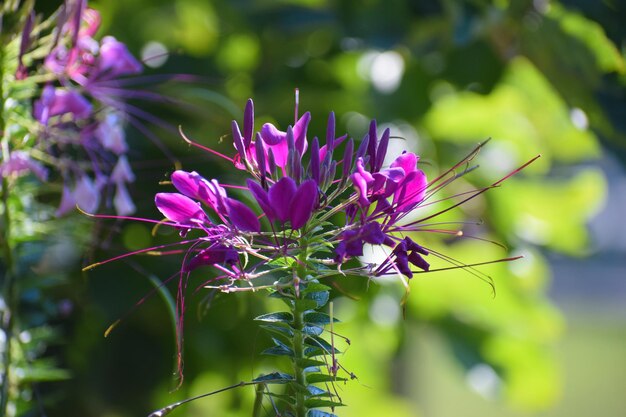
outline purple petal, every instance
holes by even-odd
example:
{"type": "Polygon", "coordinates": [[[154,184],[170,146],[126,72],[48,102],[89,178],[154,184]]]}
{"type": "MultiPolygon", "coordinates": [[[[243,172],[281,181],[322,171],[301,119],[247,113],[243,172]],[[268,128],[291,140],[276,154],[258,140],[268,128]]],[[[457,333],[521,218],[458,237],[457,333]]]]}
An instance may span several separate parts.
{"type": "Polygon", "coordinates": [[[226,212],[232,223],[239,229],[243,231],[254,232],[260,232],[260,223],[256,215],[249,207],[235,199],[230,198],[226,198],[225,201],[226,212]]]}
{"type": "Polygon", "coordinates": [[[385,240],[385,235],[382,231],[379,223],[374,222],[370,222],[365,225],[361,228],[361,232],[360,234],[363,240],[368,243],[373,244],[382,244],[385,240]]]}
{"type": "Polygon", "coordinates": [[[226,195],[225,191],[217,182],[211,183],[196,172],[189,172],[178,170],[171,174],[172,183],[178,191],[186,196],[203,202],[216,211],[221,207],[220,202],[220,197],[225,197],[226,195]]]}
{"type": "Polygon", "coordinates": [[[283,177],[269,189],[269,199],[271,206],[279,221],[283,223],[289,219],[290,213],[290,205],[293,198],[296,193],[297,189],[295,181],[289,177],[283,177]]]}
{"type": "Polygon", "coordinates": [[[98,78],[104,76],[108,79],[117,77],[123,75],[129,75],[141,73],[143,68],[141,64],[128,50],[124,43],[117,41],[113,36],[107,36],[102,39],[100,47],[99,63],[98,68],[98,78]]]}
{"type": "Polygon", "coordinates": [[[116,113],[108,113],[104,120],[99,123],[96,129],[95,134],[98,139],[104,148],[110,150],[118,155],[122,155],[128,151],[128,146],[125,139],[125,134],[121,119],[116,113]]]}
{"type": "Polygon", "coordinates": [[[371,173],[367,171],[364,167],[364,162],[363,158],[358,158],[356,164],[357,171],[365,180],[368,184],[370,184],[374,182],[374,178],[371,173]]]}
{"type": "Polygon", "coordinates": [[[55,88],[49,86],[45,87],[41,97],[34,105],[34,115],[37,120],[43,124],[47,124],[48,119],[51,117],[68,113],[72,114],[77,118],[86,118],[91,114],[92,108],[91,104],[81,95],[74,91],[61,88],[55,88]]]}
{"type": "Polygon", "coordinates": [[[274,211],[271,206],[268,194],[260,185],[251,179],[246,180],[249,190],[259,205],[270,221],[274,221],[276,218],[274,211]]]}
{"type": "Polygon", "coordinates": [[[221,245],[217,245],[202,250],[188,262],[184,269],[184,272],[189,272],[199,267],[213,265],[220,263],[232,264],[238,262],[238,253],[234,249],[221,245]]]}
{"type": "Polygon", "coordinates": [[[402,168],[390,168],[375,173],[373,174],[374,182],[372,185],[372,194],[380,198],[385,198],[394,193],[398,185],[405,176],[402,168]]]}
{"type": "Polygon", "coordinates": [[[397,254],[396,253],[396,258],[395,262],[397,267],[400,272],[401,273],[409,278],[412,278],[413,274],[409,266],[408,261],[408,256],[406,252],[401,252],[397,254]]]}
{"type": "Polygon", "coordinates": [[[335,259],[340,263],[349,257],[358,256],[363,256],[363,242],[358,236],[358,232],[354,230],[347,230],[341,234],[341,241],[335,249],[337,255],[335,259]]]}
{"type": "Polygon", "coordinates": [[[13,151],[6,162],[0,164],[0,177],[19,176],[23,175],[29,172],[31,172],[37,176],[41,181],[46,181],[48,176],[48,171],[42,164],[32,159],[26,151],[13,151]]]}
{"type": "Polygon", "coordinates": [[[408,261],[414,265],[425,271],[429,271],[430,264],[426,261],[424,259],[421,255],[414,251],[410,253],[408,257],[408,261]]]}
{"type": "Polygon", "coordinates": [[[133,182],[135,180],[135,176],[125,155],[122,155],[118,160],[110,176],[111,180],[117,184],[129,182],[133,182]]]}
{"type": "Polygon", "coordinates": [[[396,211],[399,212],[410,210],[414,208],[417,204],[423,200],[426,192],[427,181],[426,176],[422,170],[416,170],[409,173],[402,182],[394,194],[393,205],[397,205],[396,211]]]}
{"type": "Polygon", "coordinates": [[[289,208],[291,224],[292,229],[299,229],[304,226],[311,216],[317,202],[318,192],[317,183],[313,180],[307,180],[301,184],[292,200],[289,208]]]}
{"type": "Polygon", "coordinates": [[[356,189],[359,194],[359,204],[364,207],[369,205],[370,201],[367,198],[367,182],[363,176],[357,172],[351,175],[351,179],[356,189]]]}
{"type": "Polygon", "coordinates": [[[100,200],[100,193],[95,183],[87,175],[83,175],[79,181],[74,191],[74,197],[78,206],[84,211],[90,213],[94,213],[98,208],[100,200]]]}
{"type": "Polygon", "coordinates": [[[177,223],[188,225],[195,223],[201,222],[207,219],[205,212],[202,209],[199,203],[179,193],[157,193],[155,197],[155,203],[159,211],[168,219],[177,223]]]}
{"type": "Polygon", "coordinates": [[[405,237],[404,241],[405,240],[407,245],[407,249],[413,251],[415,251],[419,253],[424,255],[428,255],[430,253],[427,249],[416,243],[408,237],[405,237]]]}
{"type": "Polygon", "coordinates": [[[299,153],[303,155],[307,148],[306,134],[309,123],[311,119],[311,116],[310,112],[305,112],[300,118],[293,127],[293,131],[295,146],[299,153]]]}
{"type": "Polygon", "coordinates": [[[116,191],[113,202],[116,212],[120,216],[127,216],[135,212],[136,208],[132,200],[124,183],[118,183],[116,187],[116,191]]]}
{"type": "Polygon", "coordinates": [[[63,186],[61,200],[59,206],[55,212],[55,216],[60,217],[64,215],[72,210],[76,207],[76,200],[74,196],[74,192],[66,185],[63,186]]]}
{"type": "Polygon", "coordinates": [[[395,161],[390,165],[390,168],[402,168],[406,176],[411,172],[416,171],[417,167],[417,162],[419,161],[419,157],[413,153],[407,152],[397,157],[395,161]]]}
{"type": "Polygon", "coordinates": [[[191,172],[181,171],[183,170],[177,170],[172,173],[171,178],[173,184],[178,191],[188,197],[196,199],[200,199],[200,188],[202,185],[202,180],[207,181],[195,171],[191,172]]]}
{"type": "Polygon", "coordinates": [[[279,130],[271,123],[265,123],[262,127],[260,132],[261,136],[266,144],[270,146],[276,145],[284,141],[286,136],[286,133],[279,130]]]}
{"type": "Polygon", "coordinates": [[[266,122],[263,127],[260,133],[262,138],[268,149],[268,163],[269,161],[269,152],[271,151],[273,155],[274,165],[283,168],[287,165],[288,155],[287,134],[279,131],[272,125],[266,122]]]}

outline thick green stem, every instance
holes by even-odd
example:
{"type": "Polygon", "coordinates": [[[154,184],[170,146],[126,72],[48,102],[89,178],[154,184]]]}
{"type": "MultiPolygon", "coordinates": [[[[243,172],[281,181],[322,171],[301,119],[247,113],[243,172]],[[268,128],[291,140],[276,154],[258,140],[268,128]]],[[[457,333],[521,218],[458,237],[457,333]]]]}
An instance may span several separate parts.
{"type": "MultiPolygon", "coordinates": [[[[294,356],[293,358],[294,374],[296,380],[296,384],[300,387],[306,387],[306,376],[302,364],[305,358],[304,351],[303,328],[304,330],[304,311],[300,308],[301,304],[297,298],[294,302],[294,306],[293,310],[294,320],[293,326],[294,330],[293,342],[294,356]]],[[[307,409],[305,403],[305,396],[301,389],[297,389],[295,393],[296,405],[296,417],[306,417],[307,409]]]]}
{"type": "Polygon", "coordinates": [[[301,251],[298,258],[297,277],[294,287],[293,317],[294,317],[293,327],[294,331],[293,344],[294,355],[293,360],[294,374],[296,382],[300,389],[296,389],[295,396],[296,402],[295,406],[296,410],[296,417],[306,417],[308,411],[305,402],[305,395],[301,388],[306,386],[306,376],[303,365],[305,358],[304,333],[304,307],[301,301],[301,294],[299,288],[300,282],[306,279],[307,244],[303,238],[300,242],[301,251]]]}

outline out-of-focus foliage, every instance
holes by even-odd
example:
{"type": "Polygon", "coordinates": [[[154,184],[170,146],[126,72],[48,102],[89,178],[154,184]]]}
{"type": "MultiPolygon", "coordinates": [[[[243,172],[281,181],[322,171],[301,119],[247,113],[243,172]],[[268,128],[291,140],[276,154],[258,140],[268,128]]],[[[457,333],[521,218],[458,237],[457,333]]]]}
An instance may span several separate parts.
{"type": "MultiPolygon", "coordinates": [[[[381,286],[337,278],[338,296],[345,293],[361,300],[340,299],[341,332],[352,340],[341,362],[359,377],[341,392],[348,407],[340,411],[342,416],[380,414],[391,408],[396,416],[419,416],[420,409],[398,395],[410,391],[417,378],[389,368],[391,361],[420,361],[405,353],[398,359],[405,338],[417,327],[442,334],[467,376],[480,375],[492,382],[477,389],[485,397],[502,399],[521,410],[541,410],[557,402],[561,394],[561,376],[553,345],[563,332],[563,320],[544,294],[551,278],[544,250],[582,256],[590,247],[585,222],[599,210],[605,197],[605,178],[591,163],[602,154],[601,142],[624,155],[624,57],[618,47],[626,36],[623,27],[611,23],[625,12],[616,8],[606,21],[609,32],[585,14],[598,12],[596,3],[517,0],[469,1],[283,1],[135,0],[91,2],[102,12],[106,29],[139,51],[149,42],[161,42],[172,54],[159,72],[198,74],[206,81],[206,90],[186,85],[170,93],[193,103],[195,108],[166,115],[198,141],[216,146],[247,97],[254,97],[259,121],[275,121],[285,128],[293,116],[293,88],[300,87],[302,106],[319,117],[334,109],[344,130],[360,140],[369,117],[392,126],[399,139],[391,143],[396,153],[406,148],[419,152],[431,178],[457,161],[481,140],[493,138],[476,160],[482,166],[445,191],[443,197],[494,182],[539,153],[543,157],[515,177],[448,215],[450,221],[484,221],[480,226],[466,225],[465,234],[503,243],[507,249],[479,240],[453,238],[440,241],[431,232],[414,236],[465,264],[524,254],[524,260],[478,268],[494,280],[496,297],[488,285],[463,269],[416,276],[410,283],[404,322],[400,305],[404,290],[399,282],[381,286]]],[[[258,353],[271,343],[262,336],[249,340],[257,331],[251,319],[267,310],[258,297],[193,294],[187,319],[185,381],[180,391],[167,395],[174,346],[167,315],[159,301],[148,301],[104,341],[101,332],[151,289],[143,277],[122,265],[95,270],[89,277],[89,299],[80,318],[68,360],[75,373],[71,406],[63,415],[136,415],[182,398],[255,377],[267,369],[258,353]]],[[[239,390],[190,405],[181,415],[247,415],[252,393],[239,390]]],[[[146,217],[156,216],[151,200],[156,182],[166,177],[170,165],[145,163],[139,167],[136,195],[143,196],[146,217]]],[[[188,170],[197,170],[207,177],[217,176],[221,165],[207,156],[188,150],[174,133],[165,140],[188,170]]],[[[150,237],[148,227],[124,226],[123,243],[130,249],[144,245],[150,237]]],[[[164,279],[177,270],[177,263],[151,257],[145,264],[164,279]]],[[[122,244],[114,240],[106,257],[124,251],[122,244]]],[[[219,150],[234,153],[227,138],[219,150]]],[[[312,126],[310,131],[323,131],[323,126],[312,126]]],[[[142,145],[136,156],[147,151],[142,145]]]]}

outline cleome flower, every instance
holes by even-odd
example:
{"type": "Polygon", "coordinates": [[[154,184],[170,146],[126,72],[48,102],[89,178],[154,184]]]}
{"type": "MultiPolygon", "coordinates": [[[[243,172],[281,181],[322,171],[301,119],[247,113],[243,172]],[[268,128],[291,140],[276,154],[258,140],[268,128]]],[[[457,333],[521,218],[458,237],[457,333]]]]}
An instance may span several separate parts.
{"type": "MultiPolygon", "coordinates": [[[[165,218],[162,224],[176,228],[184,239],[180,244],[188,247],[180,268],[181,280],[186,282],[191,271],[204,266],[214,267],[219,275],[210,281],[220,283],[214,287],[226,292],[258,289],[254,279],[288,269],[287,265],[302,263],[319,278],[340,273],[374,278],[389,275],[411,278],[413,274],[432,271],[430,257],[435,256],[455,267],[472,267],[454,262],[416,241],[428,220],[461,204],[498,185],[525,165],[490,186],[453,196],[457,201],[452,206],[435,213],[421,209],[437,202],[436,193],[442,188],[474,168],[467,165],[483,144],[446,172],[430,181],[419,167],[419,155],[405,151],[388,166],[384,165],[391,133],[387,128],[379,135],[375,119],[357,149],[354,139],[336,135],[334,113],[329,115],[324,146],[314,136],[309,146],[307,129],[312,116],[307,112],[283,131],[267,123],[254,133],[254,105],[250,99],[245,108],[242,130],[236,121],[232,122],[234,155],[229,157],[185,138],[192,145],[222,157],[250,175],[244,185],[228,185],[204,178],[199,173],[176,170],[170,178],[177,192],[160,192],[155,197],[156,207],[165,218]],[[365,245],[381,246],[387,255],[379,264],[362,265],[350,261],[362,256],[365,245]],[[186,237],[193,230],[193,238],[186,237]]],[[[463,236],[462,230],[438,230],[443,233],[463,236]]]]}
{"type": "MultiPolygon", "coordinates": [[[[263,353],[288,356],[292,359],[293,374],[272,373],[255,379],[258,383],[278,378],[274,383],[306,384],[308,374],[314,380],[334,382],[340,369],[350,378],[356,377],[340,365],[335,356],[338,351],[333,345],[332,317],[320,311],[329,300],[329,287],[321,283],[323,279],[340,274],[374,279],[390,275],[399,276],[405,285],[415,274],[462,267],[490,283],[490,278],[472,268],[478,264],[463,264],[425,246],[418,238],[426,231],[462,236],[462,230],[432,229],[431,219],[462,204],[499,184],[532,161],[489,186],[448,197],[438,197],[438,191],[474,168],[467,165],[483,144],[446,172],[430,181],[419,166],[419,155],[405,151],[385,166],[390,134],[389,128],[379,133],[376,121],[371,122],[368,132],[356,148],[354,139],[336,135],[334,113],[329,115],[324,145],[315,136],[309,141],[310,112],[295,118],[295,124],[283,130],[269,123],[254,132],[254,104],[249,99],[244,112],[243,133],[236,121],[232,122],[234,156],[225,155],[183,137],[191,145],[221,157],[249,175],[244,184],[224,184],[215,179],[206,179],[200,173],[177,170],[170,175],[175,192],[160,192],[155,195],[155,206],[165,219],[155,220],[113,216],[98,216],[138,220],[175,228],[181,236],[181,241],[128,253],[88,267],[92,267],[140,253],[183,254],[179,270],[165,281],[178,278],[177,319],[178,372],[182,383],[182,357],[185,293],[192,273],[201,268],[211,268],[215,272],[198,286],[226,293],[266,289],[275,297],[283,299],[291,310],[257,317],[272,332],[274,345],[263,353]],[[362,264],[354,259],[363,256],[365,245],[380,246],[386,255],[378,264],[362,264]],[[324,356],[326,369],[304,368],[302,362],[318,356],[324,356]],[[432,269],[431,258],[438,258],[449,265],[432,269]],[[443,200],[451,200],[444,208],[433,212],[433,204],[443,200]],[[331,342],[319,337],[330,324],[331,342]]],[[[310,408],[342,406],[340,397],[317,387],[312,383],[305,394],[295,390],[295,415],[306,416],[307,401],[324,391],[332,400],[310,408]]],[[[518,258],[503,258],[484,263],[513,260],[518,258]]]]}

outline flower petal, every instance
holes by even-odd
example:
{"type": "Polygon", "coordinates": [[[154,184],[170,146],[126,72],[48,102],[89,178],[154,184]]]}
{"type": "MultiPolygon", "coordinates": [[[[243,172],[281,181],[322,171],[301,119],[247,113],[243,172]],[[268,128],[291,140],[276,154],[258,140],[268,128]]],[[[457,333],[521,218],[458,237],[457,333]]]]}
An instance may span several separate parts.
{"type": "Polygon", "coordinates": [[[135,212],[136,208],[124,183],[118,183],[116,187],[116,191],[113,202],[116,212],[119,216],[127,216],[135,212]]]}
{"type": "Polygon", "coordinates": [[[87,175],[84,175],[79,181],[74,191],[74,197],[78,206],[84,211],[88,213],[94,213],[98,208],[100,200],[100,194],[98,189],[95,184],[87,175]]]}
{"type": "Polygon", "coordinates": [[[424,259],[421,255],[414,251],[409,254],[408,259],[409,262],[414,265],[425,271],[429,271],[430,264],[426,261],[424,259]]]}
{"type": "Polygon", "coordinates": [[[301,184],[292,200],[289,208],[291,224],[292,229],[298,229],[304,226],[311,216],[317,202],[318,194],[317,183],[313,180],[307,180],[301,184]]]}
{"type": "Polygon", "coordinates": [[[205,212],[202,209],[199,203],[193,200],[188,197],[178,193],[157,193],[155,197],[155,203],[159,211],[168,219],[177,223],[188,225],[195,223],[201,222],[207,219],[205,212]]]}
{"type": "Polygon", "coordinates": [[[409,173],[405,179],[402,182],[394,194],[393,205],[397,205],[396,212],[400,212],[412,210],[417,204],[423,200],[426,192],[427,182],[426,176],[422,170],[416,170],[409,173]]]}
{"type": "Polygon", "coordinates": [[[203,202],[216,211],[221,207],[220,198],[226,196],[226,192],[216,181],[210,182],[196,172],[195,171],[189,172],[178,170],[171,174],[172,183],[178,191],[186,196],[203,202]]]}
{"type": "Polygon", "coordinates": [[[385,241],[386,235],[382,231],[379,223],[373,222],[369,222],[361,228],[360,234],[362,239],[366,242],[372,244],[381,244],[385,241]]]}
{"type": "Polygon", "coordinates": [[[249,207],[235,199],[230,198],[226,198],[224,202],[227,214],[233,224],[239,229],[243,231],[254,232],[260,232],[260,223],[256,215],[249,207]]]}
{"type": "Polygon", "coordinates": [[[203,266],[214,265],[220,263],[232,264],[238,261],[238,254],[236,250],[222,245],[217,245],[202,250],[188,262],[184,268],[184,272],[189,272],[199,267],[203,266]]]}
{"type": "Polygon", "coordinates": [[[276,215],[273,210],[271,206],[268,194],[260,185],[251,179],[247,179],[248,188],[251,193],[256,200],[259,205],[270,221],[274,221],[276,219],[276,215]]]}
{"type": "Polygon", "coordinates": [[[293,198],[296,193],[297,189],[295,181],[289,177],[283,177],[271,187],[268,194],[269,196],[269,201],[274,212],[279,221],[283,223],[289,219],[290,213],[290,205],[293,198]]]}
{"type": "Polygon", "coordinates": [[[390,166],[390,168],[402,168],[407,176],[409,173],[417,170],[417,162],[419,161],[419,157],[413,153],[409,152],[406,152],[398,156],[390,166]]]}
{"type": "Polygon", "coordinates": [[[300,118],[293,127],[293,133],[294,137],[295,147],[302,156],[307,148],[306,134],[309,123],[311,119],[311,115],[310,112],[305,112],[300,118]]]}
{"type": "Polygon", "coordinates": [[[262,126],[260,134],[263,140],[268,146],[273,146],[285,141],[286,133],[279,130],[271,123],[266,123],[262,126]]]}
{"type": "Polygon", "coordinates": [[[99,72],[98,76],[105,75],[107,79],[114,78],[123,75],[137,74],[142,72],[142,65],[128,50],[124,43],[117,41],[113,36],[107,36],[102,39],[100,49],[100,53],[98,70],[99,72]]]}

